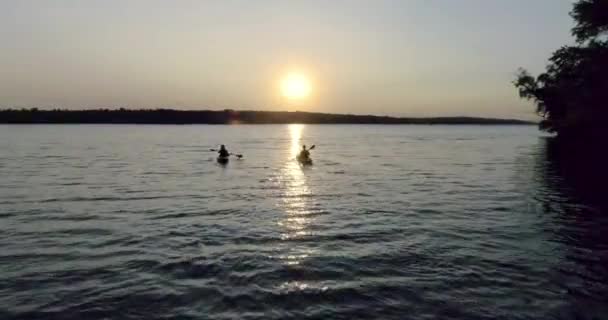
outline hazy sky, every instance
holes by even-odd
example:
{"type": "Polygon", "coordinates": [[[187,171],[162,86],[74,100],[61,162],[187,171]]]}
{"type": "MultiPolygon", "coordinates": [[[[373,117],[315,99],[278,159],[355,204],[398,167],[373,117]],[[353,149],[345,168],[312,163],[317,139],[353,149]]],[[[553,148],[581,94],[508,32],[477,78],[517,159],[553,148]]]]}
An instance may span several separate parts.
{"type": "Polygon", "coordinates": [[[364,113],[415,116],[438,115],[469,115],[530,118],[533,108],[529,103],[519,100],[511,82],[518,67],[525,67],[534,72],[542,70],[550,53],[562,45],[572,42],[569,32],[571,0],[322,0],[316,1],[212,0],[0,0],[0,107],[44,106],[77,108],[112,107],[169,107],[193,109],[253,109],[364,113]],[[305,74],[313,81],[313,96],[297,104],[280,97],[278,81],[292,69],[305,74]]]}

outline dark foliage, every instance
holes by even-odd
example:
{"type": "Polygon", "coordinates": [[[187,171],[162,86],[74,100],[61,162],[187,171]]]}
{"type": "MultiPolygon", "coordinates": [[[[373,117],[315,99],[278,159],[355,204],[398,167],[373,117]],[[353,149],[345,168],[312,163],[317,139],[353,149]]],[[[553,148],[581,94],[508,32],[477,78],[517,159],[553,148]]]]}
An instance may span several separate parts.
{"type": "Polygon", "coordinates": [[[574,6],[571,15],[576,22],[576,26],[573,28],[572,32],[579,43],[595,38],[608,31],[608,0],[581,0],[574,4],[574,6]]]}
{"type": "Polygon", "coordinates": [[[565,46],[553,53],[545,72],[535,78],[521,68],[514,84],[518,88],[521,97],[534,101],[537,107],[537,111],[544,119],[540,124],[541,129],[569,136],[581,135],[590,136],[606,135],[606,122],[608,118],[608,42],[600,38],[606,33],[608,26],[608,0],[581,0],[575,4],[571,15],[575,18],[577,23],[572,32],[579,42],[578,46],[565,46]]]}

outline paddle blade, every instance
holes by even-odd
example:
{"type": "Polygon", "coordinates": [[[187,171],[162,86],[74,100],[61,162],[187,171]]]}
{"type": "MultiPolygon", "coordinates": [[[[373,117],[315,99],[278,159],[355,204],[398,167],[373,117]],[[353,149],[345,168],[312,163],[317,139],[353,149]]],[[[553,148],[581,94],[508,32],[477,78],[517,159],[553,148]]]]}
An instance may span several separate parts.
{"type": "Polygon", "coordinates": [[[309,150],[313,150],[316,146],[317,145],[312,145],[309,149],[309,150]]]}

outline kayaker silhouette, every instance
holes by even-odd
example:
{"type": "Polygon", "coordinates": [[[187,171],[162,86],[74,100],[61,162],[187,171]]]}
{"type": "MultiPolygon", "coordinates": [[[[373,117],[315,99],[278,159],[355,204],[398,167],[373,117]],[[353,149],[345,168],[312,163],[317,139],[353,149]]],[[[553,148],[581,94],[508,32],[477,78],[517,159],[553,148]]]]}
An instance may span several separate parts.
{"type": "Polygon", "coordinates": [[[302,151],[300,153],[300,157],[303,159],[309,159],[310,157],[310,153],[308,149],[307,151],[306,145],[303,145],[302,147],[302,151]]]}
{"type": "Polygon", "coordinates": [[[226,148],[225,145],[222,144],[218,152],[219,156],[223,158],[226,158],[230,156],[230,154],[226,148]]]}
{"type": "Polygon", "coordinates": [[[219,156],[218,154],[217,160],[219,163],[226,164],[228,163],[230,156],[235,156],[239,159],[240,159],[244,156],[241,154],[232,154],[226,149],[225,145],[221,144],[219,151],[218,149],[210,149],[210,151],[214,152],[218,152],[219,156]]]}
{"type": "Polygon", "coordinates": [[[297,159],[301,164],[306,165],[312,165],[312,160],[310,157],[310,153],[309,151],[314,149],[315,147],[314,145],[311,147],[307,149],[306,146],[307,145],[303,145],[302,149],[299,154],[298,153],[297,159]]]}

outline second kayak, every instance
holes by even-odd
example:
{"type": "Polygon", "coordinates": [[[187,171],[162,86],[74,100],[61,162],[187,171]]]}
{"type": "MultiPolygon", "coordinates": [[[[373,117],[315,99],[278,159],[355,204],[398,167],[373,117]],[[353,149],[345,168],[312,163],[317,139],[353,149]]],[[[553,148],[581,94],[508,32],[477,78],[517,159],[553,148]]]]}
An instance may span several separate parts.
{"type": "Polygon", "coordinates": [[[305,165],[312,165],[313,162],[311,158],[307,157],[303,157],[299,155],[297,156],[297,160],[300,164],[305,165]]]}

